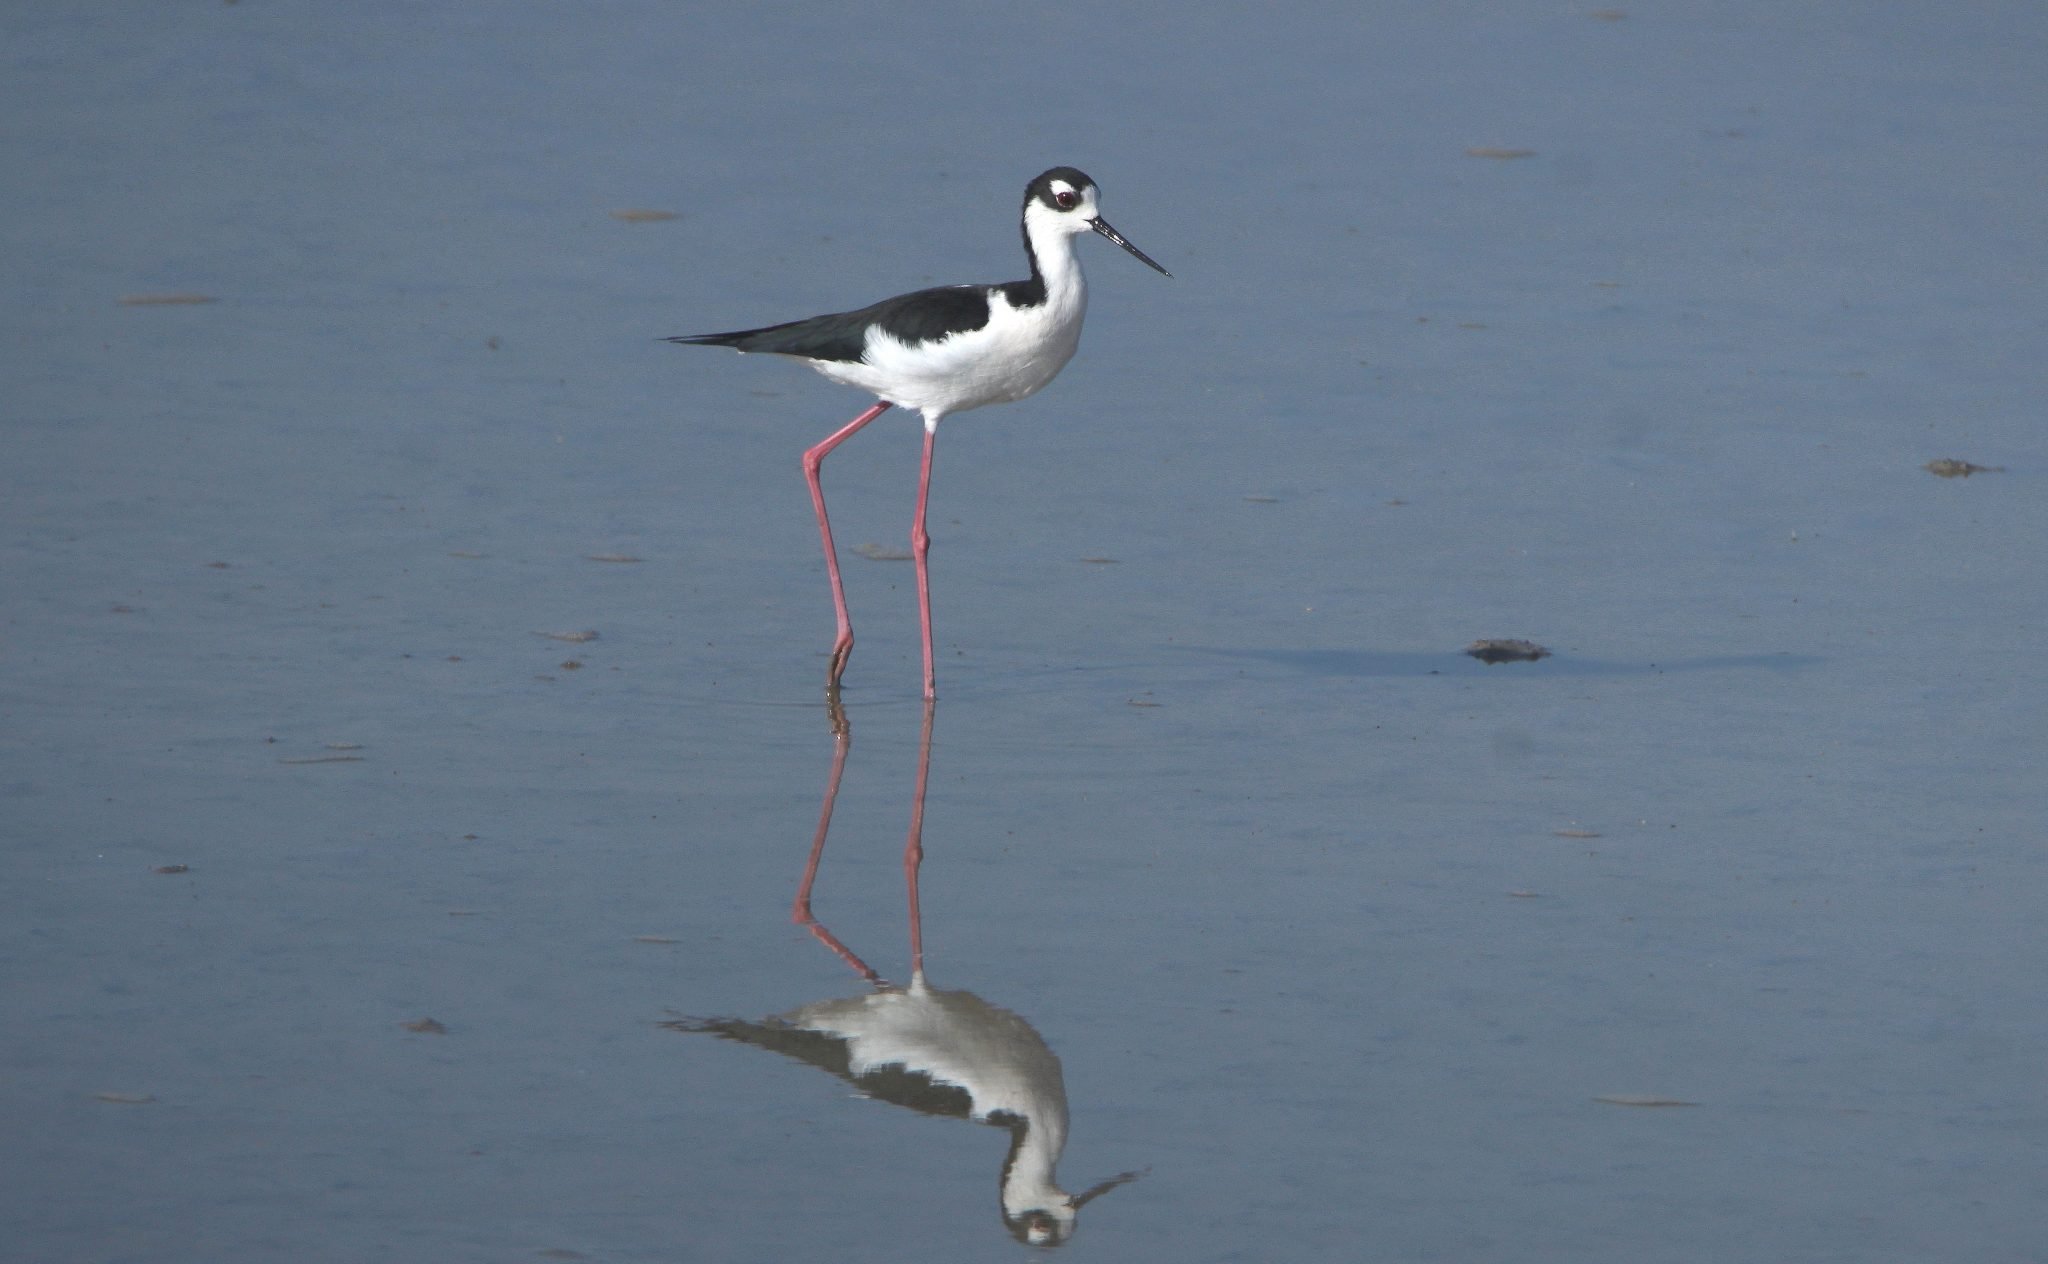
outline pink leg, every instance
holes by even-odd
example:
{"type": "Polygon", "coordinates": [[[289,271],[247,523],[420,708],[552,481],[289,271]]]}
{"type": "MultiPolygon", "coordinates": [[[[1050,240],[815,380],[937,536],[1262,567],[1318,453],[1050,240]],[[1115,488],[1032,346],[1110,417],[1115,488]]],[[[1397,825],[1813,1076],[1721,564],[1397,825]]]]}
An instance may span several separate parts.
{"type": "Polygon", "coordinates": [[[917,502],[911,537],[916,570],[922,638],[924,675],[924,698],[928,703],[936,699],[935,672],[928,564],[927,560],[930,542],[927,526],[927,502],[933,462],[936,429],[928,426],[926,433],[917,502]]]}
{"type": "Polygon", "coordinates": [[[919,874],[923,853],[921,841],[935,707],[931,700],[927,700],[924,710],[917,777],[914,794],[911,819],[904,857],[913,978],[922,978],[923,958],[919,893],[919,874]]]}
{"type": "Polygon", "coordinates": [[[828,705],[835,741],[834,752],[813,845],[793,903],[792,921],[809,929],[813,936],[871,983],[882,987],[883,981],[877,973],[849,949],[814,917],[811,906],[811,895],[825,844],[850,745],[850,729],[835,702],[828,705]]]}
{"type": "Polygon", "coordinates": [[[887,400],[879,402],[803,454],[803,465],[821,534],[835,606],[837,632],[834,647],[828,666],[828,691],[837,689],[854,643],[848,611],[820,479],[822,462],[829,453],[891,406],[887,400]]]}

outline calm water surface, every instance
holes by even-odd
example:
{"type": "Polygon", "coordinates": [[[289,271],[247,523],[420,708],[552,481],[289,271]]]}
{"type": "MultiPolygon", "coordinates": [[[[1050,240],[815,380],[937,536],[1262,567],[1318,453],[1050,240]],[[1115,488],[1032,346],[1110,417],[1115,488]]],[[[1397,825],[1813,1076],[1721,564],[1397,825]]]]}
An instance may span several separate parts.
{"type": "Polygon", "coordinates": [[[0,897],[3,1223],[23,1260],[1013,1260],[1023,1176],[1093,1199],[1055,1221],[1068,1258],[1111,1260],[1886,1261],[2039,1259],[2048,1194],[2045,675],[2032,651],[2047,621],[2040,118],[2048,18],[2026,6],[1434,6],[805,12],[666,5],[244,5],[27,10],[0,19],[7,419],[0,431],[0,831],[14,870],[0,897]],[[932,507],[941,696],[925,746],[907,533],[920,432],[892,413],[825,469],[859,637],[838,736],[819,697],[831,612],[796,454],[864,404],[796,366],[661,346],[658,336],[779,321],[933,283],[1015,276],[1018,191],[1055,162],[1097,177],[1108,217],[1177,279],[1085,242],[1095,306],[1081,355],[1042,396],[947,422],[932,507]],[[904,847],[920,805],[921,1052],[865,1069],[846,1025],[914,997],[904,847]],[[1008,1078],[933,1087],[902,1068],[966,1049],[1008,1078]],[[1475,637],[1529,637],[1553,656],[1488,668],[1459,653],[1475,637]],[[790,917],[833,789],[806,925],[790,917]],[[1943,480],[1938,457],[1997,469],[1943,480]]]}

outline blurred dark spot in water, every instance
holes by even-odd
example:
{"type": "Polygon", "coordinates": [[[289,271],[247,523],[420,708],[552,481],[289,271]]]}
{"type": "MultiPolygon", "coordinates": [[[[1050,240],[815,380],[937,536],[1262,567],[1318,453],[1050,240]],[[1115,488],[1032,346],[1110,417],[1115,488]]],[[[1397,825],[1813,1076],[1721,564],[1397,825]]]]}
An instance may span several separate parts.
{"type": "Polygon", "coordinates": [[[1939,477],[1945,478],[1968,477],[1973,474],[1987,472],[2004,472],[2004,467],[1990,467],[1954,459],[1936,459],[1927,463],[1924,468],[1939,477]]]}
{"type": "Polygon", "coordinates": [[[1550,651],[1530,641],[1514,639],[1481,639],[1474,642],[1466,648],[1465,653],[1489,665],[1508,662],[1535,661],[1551,656],[1550,651]]]}

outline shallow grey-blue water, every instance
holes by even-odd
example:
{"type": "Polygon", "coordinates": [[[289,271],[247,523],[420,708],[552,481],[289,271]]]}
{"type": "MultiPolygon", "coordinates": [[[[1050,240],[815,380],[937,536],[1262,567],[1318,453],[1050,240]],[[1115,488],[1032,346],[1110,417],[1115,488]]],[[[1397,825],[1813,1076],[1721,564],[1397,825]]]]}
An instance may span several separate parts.
{"type": "Polygon", "coordinates": [[[1078,1260],[2030,1261],[2048,1251],[2048,846],[2044,205],[2047,14],[2034,5],[1456,5],[1109,7],[273,4],[18,7],[0,18],[4,419],[0,424],[0,1110],[0,1218],[9,1257],[37,1261],[1018,1259],[1000,1197],[1010,1130],[906,1107],[793,1052],[716,1034],[873,990],[832,945],[899,986],[911,973],[903,851],[925,754],[920,891],[925,972],[1056,1056],[1068,1120],[1057,1180],[1086,1202],[1062,1254],[1078,1260]],[[922,753],[918,637],[906,545],[920,428],[891,412],[825,465],[857,633],[842,745],[821,699],[832,612],[798,455],[867,402],[793,364],[656,341],[848,308],[915,286],[1021,275],[1015,211],[1025,181],[1055,163],[1095,176],[1107,218],[1176,277],[1084,241],[1093,310],[1079,357],[1042,395],[944,423],[932,503],[940,700],[922,753]],[[839,754],[841,772],[805,927],[790,917],[839,754]],[[1529,638],[1551,657],[1488,667],[1460,652],[1476,638],[1529,638]]]}

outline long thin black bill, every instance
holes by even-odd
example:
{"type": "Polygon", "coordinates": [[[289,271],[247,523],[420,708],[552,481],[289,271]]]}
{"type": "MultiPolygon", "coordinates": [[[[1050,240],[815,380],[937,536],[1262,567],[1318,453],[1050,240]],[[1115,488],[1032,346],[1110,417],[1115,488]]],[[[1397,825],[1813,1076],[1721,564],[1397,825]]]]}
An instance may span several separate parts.
{"type": "Polygon", "coordinates": [[[1171,277],[1171,273],[1121,236],[1106,220],[1098,217],[1088,221],[1093,230],[1124,249],[1139,260],[1165,276],[1171,277]]]}

